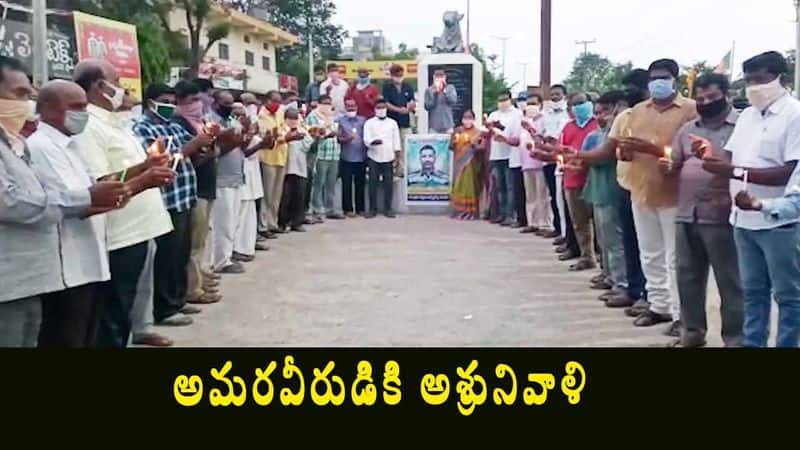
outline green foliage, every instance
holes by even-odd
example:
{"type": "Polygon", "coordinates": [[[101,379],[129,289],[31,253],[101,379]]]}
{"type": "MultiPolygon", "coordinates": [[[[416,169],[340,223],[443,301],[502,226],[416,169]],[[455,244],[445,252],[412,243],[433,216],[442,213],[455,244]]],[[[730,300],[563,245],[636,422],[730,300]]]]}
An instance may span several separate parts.
{"type": "Polygon", "coordinates": [[[484,84],[483,89],[483,104],[484,112],[488,113],[496,109],[497,97],[502,93],[510,89],[506,81],[503,77],[499,77],[489,70],[484,52],[477,44],[472,44],[470,49],[473,56],[480,61],[483,65],[484,70],[483,79],[484,84]]]}
{"type": "Polygon", "coordinates": [[[621,88],[621,82],[625,75],[633,69],[632,63],[628,62],[623,64],[614,64],[608,59],[598,54],[592,53],[584,53],[575,60],[571,73],[564,82],[570,92],[591,92],[602,93],[621,88]]]}

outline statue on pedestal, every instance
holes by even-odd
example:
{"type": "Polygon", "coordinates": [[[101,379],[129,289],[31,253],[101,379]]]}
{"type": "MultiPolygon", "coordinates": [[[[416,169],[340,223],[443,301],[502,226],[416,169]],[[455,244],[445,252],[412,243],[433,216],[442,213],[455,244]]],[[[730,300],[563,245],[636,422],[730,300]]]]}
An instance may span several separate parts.
{"type": "Polygon", "coordinates": [[[465,49],[464,42],[460,26],[460,23],[465,16],[457,11],[446,11],[443,16],[443,21],[445,27],[442,36],[434,39],[434,44],[432,48],[433,53],[463,53],[465,49]]]}

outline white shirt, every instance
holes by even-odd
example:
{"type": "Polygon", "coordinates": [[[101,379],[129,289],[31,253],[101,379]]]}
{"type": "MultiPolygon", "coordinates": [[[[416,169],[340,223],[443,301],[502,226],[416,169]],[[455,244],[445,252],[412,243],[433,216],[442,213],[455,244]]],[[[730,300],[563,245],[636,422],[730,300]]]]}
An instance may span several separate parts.
{"type": "Polygon", "coordinates": [[[555,109],[551,107],[546,109],[543,113],[544,119],[543,119],[544,137],[559,139],[567,123],[571,120],[567,111],[563,109],[555,109]]]}
{"type": "MultiPolygon", "coordinates": [[[[521,123],[523,116],[516,108],[512,108],[505,112],[498,110],[493,112],[489,118],[489,122],[499,122],[505,127],[505,131],[499,132],[507,139],[518,138],[521,131],[521,123]]],[[[490,160],[510,160],[514,151],[517,147],[492,139],[491,143],[490,160]]],[[[519,165],[515,167],[521,167],[521,160],[519,160],[519,165]]],[[[516,157],[520,157],[518,151],[516,157]]]]}
{"type": "MultiPolygon", "coordinates": [[[[308,161],[307,154],[310,149],[314,139],[306,133],[303,140],[292,141],[288,145],[288,155],[286,173],[289,175],[295,175],[304,178],[308,178],[308,161]]],[[[305,134],[305,130],[300,130],[305,134]]]]}
{"type": "MultiPolygon", "coordinates": [[[[106,242],[106,219],[104,215],[97,215],[87,219],[79,217],[62,218],[59,225],[61,271],[65,286],[71,288],[93,283],[108,281],[110,277],[108,254],[106,242]]],[[[79,155],[75,146],[75,140],[49,125],[41,121],[36,131],[27,141],[34,167],[39,178],[48,189],[61,190],[70,190],[89,189],[94,183],[88,167],[79,155]]]]}
{"type": "MultiPolygon", "coordinates": [[[[78,151],[88,165],[94,179],[123,171],[146,160],[146,151],[140,145],[126,121],[106,110],[90,104],[87,108],[90,118],[85,131],[75,138],[78,151]]],[[[145,242],[170,232],[173,228],[170,217],[166,210],[160,190],[155,188],[143,192],[132,198],[125,208],[107,214],[108,228],[108,250],[113,251],[145,242]]]]}
{"type": "MultiPolygon", "coordinates": [[[[742,112],[731,137],[724,149],[732,153],[732,163],[735,167],[756,168],[776,168],[781,167],[792,161],[800,161],[800,102],[787,94],[774,103],[763,113],[755,107],[751,107],[742,112]]],[[[771,229],[797,222],[799,220],[767,221],[760,211],[742,211],[734,207],[731,216],[731,224],[740,228],[752,230],[762,230],[771,229]]],[[[748,183],[747,189],[750,194],[761,200],[783,197],[787,186],[765,186],[748,183]]],[[[731,179],[730,190],[733,199],[743,188],[743,181],[731,179]]]]}
{"type": "Polygon", "coordinates": [[[367,155],[369,159],[379,163],[385,163],[394,161],[395,157],[395,152],[401,152],[402,146],[399,128],[396,121],[390,118],[381,119],[374,117],[366,122],[364,128],[364,141],[368,149],[367,155]],[[369,144],[377,140],[381,140],[383,144],[374,146],[369,144]]]}
{"type": "Polygon", "coordinates": [[[321,95],[327,95],[327,90],[328,86],[332,86],[330,95],[332,102],[333,109],[337,116],[340,114],[344,114],[346,110],[345,105],[345,98],[349,89],[348,83],[341,79],[338,84],[333,84],[331,80],[328,79],[320,84],[320,91],[321,95]]]}

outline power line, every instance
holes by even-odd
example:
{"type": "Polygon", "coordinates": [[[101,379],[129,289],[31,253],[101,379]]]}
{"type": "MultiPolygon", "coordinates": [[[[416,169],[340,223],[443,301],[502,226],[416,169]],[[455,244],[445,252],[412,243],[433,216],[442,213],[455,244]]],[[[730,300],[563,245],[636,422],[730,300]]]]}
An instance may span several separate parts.
{"type": "Polygon", "coordinates": [[[591,45],[597,43],[597,39],[593,39],[591,40],[574,41],[576,45],[583,45],[584,49],[584,53],[583,51],[584,56],[588,54],[588,49],[589,45],[591,45]]]}

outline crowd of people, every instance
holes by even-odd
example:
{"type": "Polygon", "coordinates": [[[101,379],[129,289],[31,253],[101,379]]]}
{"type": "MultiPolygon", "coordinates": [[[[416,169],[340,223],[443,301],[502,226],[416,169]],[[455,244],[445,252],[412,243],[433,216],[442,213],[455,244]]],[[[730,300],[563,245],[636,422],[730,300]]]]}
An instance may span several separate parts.
{"type": "MultiPolygon", "coordinates": [[[[325,221],[395,216],[392,206],[394,180],[404,175],[404,141],[410,132],[417,99],[400,66],[391,67],[391,78],[380,92],[365,69],[353,80],[345,80],[336,64],[319,71],[302,98],[273,91],[264,97],[218,89],[208,80],[179,81],[174,87],[156,82],[146,87],[138,115],[114,68],[105,61],[85,60],[75,68],[73,81],[54,80],[34,91],[20,62],[0,56],[0,282],[0,346],[81,347],[172,346],[155,326],[189,326],[205,305],[221,302],[220,277],[245,273],[247,264],[269,248],[268,241],[325,221]],[[341,209],[337,203],[337,183],[341,180],[341,209]]],[[[450,134],[453,154],[452,218],[485,221],[553,241],[560,261],[574,261],[569,271],[601,270],[588,282],[608,308],[621,308],[637,328],[668,324],[665,332],[680,348],[706,345],[706,287],[711,269],[721,296],[722,340],[727,347],[767,346],[772,298],[779,306],[777,346],[796,347],[800,338],[800,203],[800,105],[782,85],[789,68],[780,54],[768,51],[743,63],[750,107],[740,112],[732,106],[729,78],[714,73],[697,79],[692,100],[678,93],[679,65],[665,58],[627,74],[619,90],[602,93],[569,92],[563,85],[552,86],[547,93],[500,94],[495,112],[482,117],[468,109],[456,125],[453,110],[458,94],[439,70],[423,98],[431,132],[450,134]]]]}
{"type": "Polygon", "coordinates": [[[600,267],[601,272],[588,281],[606,307],[622,309],[638,328],[669,324],[664,333],[674,338],[670,346],[697,347],[707,345],[706,297],[709,273],[712,269],[721,300],[721,337],[726,347],[765,347],[769,340],[771,303],[774,299],[780,309],[776,345],[796,348],[800,334],[800,173],[795,167],[800,156],[800,104],[784,87],[789,66],[778,52],[767,52],[747,60],[743,66],[750,106],[739,112],[732,106],[729,77],[712,73],[696,79],[692,100],[678,92],[679,65],[667,58],[653,62],[648,70],[636,69],[626,76],[619,90],[599,94],[568,91],[562,84],[550,87],[548,102],[539,94],[521,95],[515,104],[509,92],[499,96],[496,110],[480,124],[469,110],[451,137],[455,160],[452,206],[455,219],[482,218],[497,224],[553,240],[561,261],[575,260],[569,271],[585,271],[600,267]]]}

